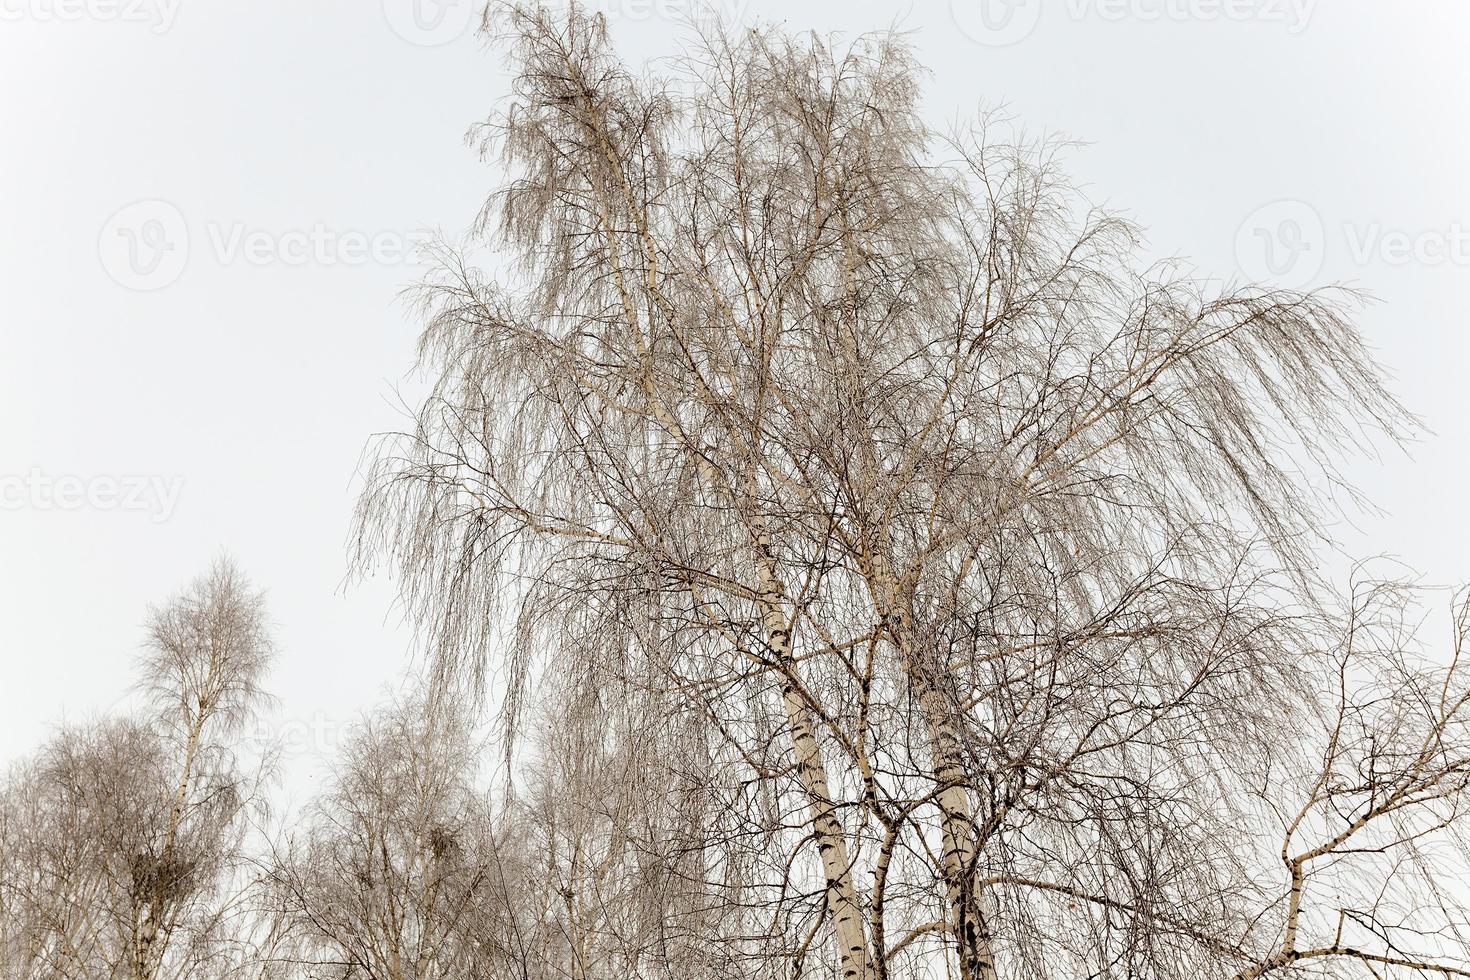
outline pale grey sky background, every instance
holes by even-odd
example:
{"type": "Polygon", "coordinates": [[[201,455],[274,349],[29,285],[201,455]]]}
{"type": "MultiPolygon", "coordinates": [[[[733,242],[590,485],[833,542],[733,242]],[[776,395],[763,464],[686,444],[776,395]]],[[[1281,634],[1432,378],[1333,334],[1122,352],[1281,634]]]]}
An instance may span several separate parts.
{"type": "MultiPolygon", "coordinates": [[[[380,698],[410,664],[413,645],[381,580],[342,591],[354,469],[368,434],[398,424],[393,392],[411,367],[416,327],[395,297],[421,274],[410,249],[425,228],[460,236],[498,176],[462,142],[507,89],[500,61],[466,30],[478,4],[467,0],[0,0],[0,656],[0,764],[30,750],[56,723],[105,710],[127,691],[147,605],[165,599],[227,548],[269,595],[281,653],[269,683],[280,702],[273,724],[295,744],[291,784],[308,787],[341,727],[380,698]]],[[[1094,199],[1129,213],[1148,229],[1151,255],[1186,257],[1202,276],[1360,285],[1379,299],[1360,319],[1405,399],[1435,430],[1412,454],[1359,463],[1349,471],[1385,511],[1340,528],[1348,554],[1395,553],[1437,584],[1470,580],[1470,526],[1464,518],[1470,432],[1464,299],[1470,286],[1469,6],[1451,1],[1392,4],[1345,0],[928,0],[910,5],[807,0],[723,0],[714,6],[736,22],[762,18],[798,30],[858,32],[899,23],[931,69],[928,105],[937,124],[1001,102],[1033,132],[1057,131],[1085,141],[1068,166],[1094,199]]],[[[674,51],[690,0],[597,0],[628,58],[639,62],[674,51]]]]}

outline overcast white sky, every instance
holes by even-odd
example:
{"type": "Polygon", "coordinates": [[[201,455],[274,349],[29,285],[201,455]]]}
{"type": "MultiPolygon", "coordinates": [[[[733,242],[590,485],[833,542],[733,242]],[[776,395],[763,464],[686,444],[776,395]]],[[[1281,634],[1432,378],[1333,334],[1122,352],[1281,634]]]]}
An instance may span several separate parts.
{"type": "MultiPolygon", "coordinates": [[[[422,229],[462,234],[497,175],[464,146],[463,133],[506,92],[502,67],[468,32],[472,0],[0,0],[0,690],[0,764],[30,749],[59,721],[108,709],[126,690],[147,604],[163,600],[227,548],[268,592],[281,652],[269,685],[281,700],[276,722],[303,747],[292,781],[312,779],[313,755],[410,666],[411,638],[394,616],[387,582],[342,590],[354,468],[368,434],[397,424],[393,393],[411,366],[416,329],[395,297],[420,274],[405,253],[422,229]]],[[[1127,212],[1148,228],[1153,255],[1187,257],[1202,275],[1356,284],[1378,296],[1361,321],[1408,402],[1435,430],[1408,458],[1395,455],[1350,470],[1386,513],[1362,516],[1339,535],[1349,554],[1396,553],[1435,583],[1470,581],[1470,526],[1464,518],[1470,430],[1464,302],[1470,282],[1469,6],[1456,3],[1268,0],[930,0],[908,6],[816,0],[723,0],[727,17],[850,33],[901,23],[932,70],[929,105],[938,124],[1000,102],[1033,131],[1058,131],[1088,142],[1069,165],[1094,198],[1127,212]]],[[[673,50],[689,0],[599,0],[627,57],[640,62],[673,50]]]]}

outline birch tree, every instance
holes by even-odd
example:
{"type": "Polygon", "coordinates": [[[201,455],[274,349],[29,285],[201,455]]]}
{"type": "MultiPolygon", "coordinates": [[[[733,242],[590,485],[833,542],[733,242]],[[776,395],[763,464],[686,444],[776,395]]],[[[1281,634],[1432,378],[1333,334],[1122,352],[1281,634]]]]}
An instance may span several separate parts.
{"type": "Polygon", "coordinates": [[[1365,945],[1300,946],[1310,879],[1369,825],[1393,824],[1404,847],[1421,846],[1414,825],[1455,846],[1464,768],[1460,669],[1436,675],[1402,635],[1366,651],[1314,569],[1330,514],[1357,499],[1337,467],[1364,443],[1404,440],[1417,423],[1392,397],[1351,318],[1352,294],[1213,286],[1137,260],[1139,230],[1086,202],[1060,174],[1057,143],[1000,139],[987,119],[946,138],[923,123],[913,51],[891,33],[838,42],[704,26],[661,74],[636,74],[615,56],[601,18],[577,8],[497,7],[487,24],[516,71],[510,102],[477,133],[505,175],[479,224],[509,270],[497,280],[451,252],[422,294],[421,360],[435,382],[409,430],[380,442],[358,510],[358,562],[391,565],[445,678],[497,678],[510,738],[527,725],[545,672],[638,685],[702,761],[704,887],[723,912],[700,926],[730,957],[714,975],[886,977],[1189,977],[1420,969],[1460,976],[1466,959],[1449,898],[1421,922],[1410,902],[1394,926],[1357,911],[1365,945]],[[1439,942],[1434,958],[1404,955],[1396,938],[1412,919],[1439,942]],[[1396,731],[1390,767],[1372,725],[1396,731]],[[1353,791],[1339,772],[1373,758],[1353,791]]]}
{"type": "Polygon", "coordinates": [[[517,950],[505,948],[492,923],[507,916],[506,880],[489,804],[475,788],[476,748],[465,713],[415,696],[370,717],[346,747],[337,780],[286,845],[270,874],[271,903],[290,938],[286,960],[303,965],[313,977],[361,977],[370,980],[463,980],[500,975],[496,971],[518,961],[517,950]]]}
{"type": "Polygon", "coordinates": [[[36,978],[157,980],[215,975],[233,952],[226,943],[240,887],[246,811],[258,798],[260,779],[242,767],[230,739],[263,697],[257,684],[271,653],[261,600],[231,563],[223,560],[176,599],[152,612],[140,674],[151,711],[61,729],[33,759],[14,768],[0,793],[6,855],[0,887],[5,913],[3,960],[9,977],[36,978]]]}
{"type": "Polygon", "coordinates": [[[524,788],[504,817],[519,846],[523,868],[522,901],[541,928],[521,926],[525,934],[541,933],[545,975],[586,980],[677,980],[688,976],[741,975],[741,922],[729,888],[710,888],[711,876],[732,877],[720,867],[724,856],[707,845],[720,827],[716,800],[709,791],[709,761],[700,720],[650,678],[639,679],[630,663],[615,671],[598,670],[556,679],[543,687],[530,728],[529,760],[518,774],[524,788]]]}

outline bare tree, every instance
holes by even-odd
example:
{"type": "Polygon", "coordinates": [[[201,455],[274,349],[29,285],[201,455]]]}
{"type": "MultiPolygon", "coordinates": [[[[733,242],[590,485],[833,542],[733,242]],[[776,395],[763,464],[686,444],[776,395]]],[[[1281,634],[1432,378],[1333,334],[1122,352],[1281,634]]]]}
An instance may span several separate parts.
{"type": "Polygon", "coordinates": [[[346,750],[342,770],[331,792],[316,804],[303,827],[284,848],[270,877],[275,906],[293,941],[285,948],[316,977],[364,977],[373,980],[455,980],[506,975],[496,971],[522,959],[492,922],[507,915],[506,881],[489,802],[473,785],[478,753],[465,712],[450,703],[418,696],[368,720],[346,750]]]}
{"type": "Polygon", "coordinates": [[[681,698],[670,698],[656,678],[638,677],[631,663],[619,671],[599,671],[559,677],[543,686],[532,731],[525,793],[505,815],[520,841],[527,870],[525,894],[546,896],[534,916],[541,924],[546,976],[624,980],[741,974],[741,940],[726,854],[708,847],[720,820],[702,719],[691,714],[681,698]]]}
{"type": "MultiPolygon", "coordinates": [[[[483,214],[517,271],[502,285],[448,254],[443,278],[425,288],[422,359],[437,381],[411,432],[384,442],[360,504],[360,561],[391,560],[446,675],[508,666],[507,720],[514,734],[540,664],[571,675],[638,678],[698,711],[711,793],[725,800],[706,847],[725,856],[708,882],[733,917],[762,915],[753,973],[879,978],[953,969],[962,977],[1201,976],[1360,968],[1364,955],[1299,950],[1300,911],[1276,929],[1281,894],[1331,852],[1296,848],[1335,777],[1322,775],[1281,859],[1267,845],[1274,808],[1318,768],[1312,723],[1343,700],[1333,638],[1342,628],[1313,569],[1326,511],[1352,492],[1334,468],[1344,452],[1376,433],[1399,440],[1415,423],[1391,397],[1347,314],[1351,294],[1211,289],[1166,267],[1137,270],[1134,227],[1087,206],[1056,171],[1053,144],[1003,144],[983,125],[942,140],[919,120],[917,68],[901,38],[880,34],[845,48],[762,29],[729,36],[712,26],[665,76],[636,76],[615,58],[599,16],[510,7],[499,14],[518,79],[511,104],[483,132],[511,175],[483,214]]],[[[1430,763],[1436,792],[1412,788],[1374,822],[1405,807],[1445,832],[1455,827],[1459,756],[1447,748],[1430,763]]],[[[1447,694],[1439,711],[1391,715],[1436,746],[1460,725],[1461,702],[1447,694]]],[[[1398,674],[1365,682],[1391,704],[1438,681],[1405,658],[1398,674]]],[[[1411,967],[1381,923],[1368,956],[1384,968],[1411,967]]],[[[1379,805],[1387,771],[1372,766],[1359,791],[1379,805]]],[[[1433,965],[1453,973],[1465,950],[1451,941],[1433,965]]]]}
{"type": "Polygon", "coordinates": [[[1304,764],[1262,787],[1267,824],[1278,827],[1279,861],[1286,873],[1266,889],[1272,903],[1263,923],[1271,955],[1256,956],[1235,975],[1242,979],[1292,972],[1350,975],[1470,976],[1470,926],[1464,882],[1470,879],[1470,844],[1463,819],[1470,804],[1470,681],[1464,660],[1470,635],[1470,603],[1463,594],[1453,604],[1452,655],[1444,665],[1416,655],[1417,603],[1402,583],[1368,579],[1357,581],[1325,647],[1313,717],[1295,742],[1304,764]]]}
{"type": "Polygon", "coordinates": [[[149,979],[208,976],[219,967],[238,892],[245,810],[257,797],[259,781],[241,768],[229,740],[261,697],[257,683],[270,655],[261,601],[231,564],[222,560],[187,592],[151,615],[141,679],[155,710],[135,719],[111,719],[60,731],[35,759],[13,770],[2,790],[6,857],[0,887],[6,913],[4,961],[9,977],[149,979]]]}
{"type": "MultiPolygon", "coordinates": [[[[149,624],[149,642],[141,664],[143,685],[152,702],[154,716],[177,761],[177,776],[156,863],[164,870],[178,862],[179,843],[194,815],[221,799],[238,804],[238,775],[234,770],[230,742],[266,697],[259,684],[273,652],[265,617],[263,595],[255,591],[230,559],[221,558],[198,580],[166,606],[153,610],[149,624]]],[[[141,980],[157,976],[169,944],[167,898],[161,894],[146,903],[135,946],[135,974],[141,980]]]]}
{"type": "Polygon", "coordinates": [[[108,722],[60,732],[33,762],[14,771],[6,786],[7,808],[12,818],[7,849],[16,863],[7,879],[9,921],[15,929],[16,977],[132,976],[130,939],[147,896],[165,890],[182,893],[182,867],[165,881],[151,869],[148,856],[168,810],[166,759],[152,733],[132,722],[108,722]]]}

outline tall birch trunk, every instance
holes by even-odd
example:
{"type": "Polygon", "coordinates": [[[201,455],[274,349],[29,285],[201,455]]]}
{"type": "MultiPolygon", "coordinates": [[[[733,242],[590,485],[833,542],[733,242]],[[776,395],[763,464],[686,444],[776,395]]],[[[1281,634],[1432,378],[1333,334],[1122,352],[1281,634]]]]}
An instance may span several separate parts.
{"type": "Polygon", "coordinates": [[[881,556],[866,571],[873,585],[874,597],[900,654],[904,670],[918,698],[930,747],[933,775],[941,814],[942,854],[941,867],[945,882],[950,927],[957,946],[961,980],[997,980],[992,935],[982,896],[975,888],[978,841],[966,770],[962,764],[961,739],[941,692],[928,676],[919,658],[912,617],[900,598],[896,578],[881,556]]]}
{"type": "MultiPolygon", "coordinates": [[[[193,769],[207,716],[207,705],[201,701],[197,715],[191,723],[186,744],[180,779],[175,791],[159,867],[162,874],[169,872],[193,776],[193,769]]],[[[162,911],[160,907],[162,895],[155,895],[149,905],[143,921],[135,958],[134,973],[137,980],[149,980],[156,971],[153,948],[157,941],[162,911]]]]}
{"type": "Polygon", "coordinates": [[[761,573],[763,623],[772,656],[789,675],[782,683],[782,694],[796,760],[798,779],[808,800],[812,826],[826,882],[827,896],[843,980],[872,980],[875,976],[861,907],[853,881],[853,867],[843,827],[838,819],[810,712],[789,674],[795,670],[791,649],[789,625],[781,614],[779,586],[769,568],[762,564],[761,573]]]}
{"type": "Polygon", "coordinates": [[[992,937],[981,894],[974,888],[977,852],[976,829],[964,768],[960,763],[960,743],[937,691],[924,679],[915,676],[921,708],[928,730],[942,822],[943,870],[946,882],[946,894],[959,955],[962,980],[996,980],[998,975],[995,967],[992,937]]]}

